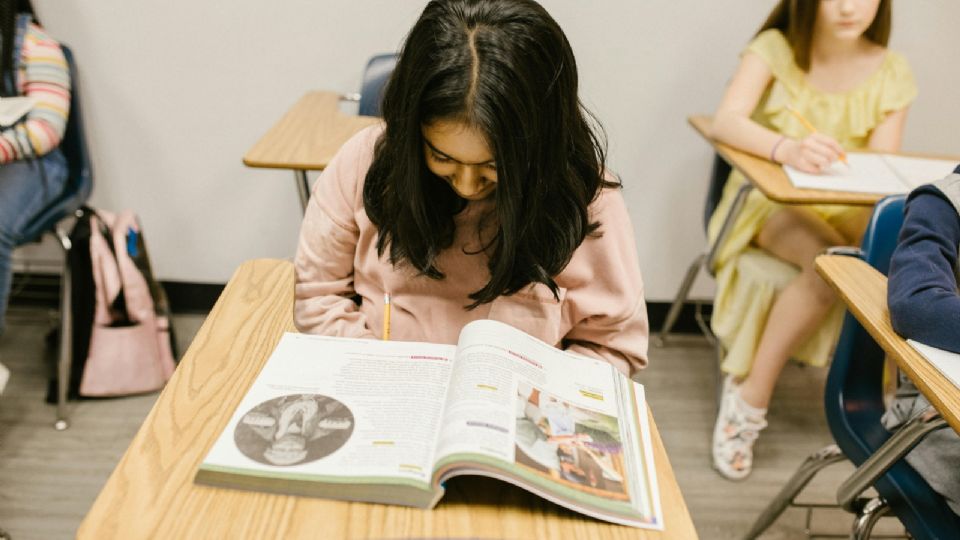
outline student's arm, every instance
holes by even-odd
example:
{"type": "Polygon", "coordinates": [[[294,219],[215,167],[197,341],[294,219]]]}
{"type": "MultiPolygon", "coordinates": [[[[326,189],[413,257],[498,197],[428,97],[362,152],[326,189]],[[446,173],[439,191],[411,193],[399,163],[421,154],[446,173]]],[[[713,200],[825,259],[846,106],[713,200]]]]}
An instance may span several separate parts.
{"type": "Polygon", "coordinates": [[[907,203],[905,218],[898,245],[891,260],[888,285],[888,301],[892,325],[897,333],[908,339],[913,339],[932,346],[960,353],[960,298],[954,273],[960,239],[960,220],[956,211],[937,189],[931,186],[924,186],[915,191],[907,203]]]}
{"type": "Polygon", "coordinates": [[[648,325],[643,284],[638,263],[633,230],[621,192],[615,189],[605,189],[593,206],[593,218],[600,221],[600,237],[588,237],[576,252],[561,276],[567,289],[564,307],[574,326],[562,341],[566,350],[609,362],[627,375],[632,375],[647,365],[648,325]]]}
{"type": "Polygon", "coordinates": [[[352,298],[355,293],[353,283],[355,253],[360,232],[354,215],[362,203],[361,187],[370,158],[375,137],[369,129],[355,136],[343,146],[318,180],[307,208],[301,228],[297,252],[294,260],[296,281],[295,286],[294,321],[300,332],[333,336],[373,338],[365,317],[358,309],[352,298]]]}
{"type": "Polygon", "coordinates": [[[887,152],[898,152],[901,146],[902,137],[907,117],[908,107],[900,110],[890,113],[883,121],[874,128],[869,138],[868,147],[873,150],[887,152]]]}
{"type": "Polygon", "coordinates": [[[69,72],[61,47],[36,25],[28,24],[21,51],[21,58],[24,76],[22,88],[24,95],[35,98],[37,102],[24,121],[0,132],[0,164],[35,156],[42,156],[58,146],[65,130],[70,101],[70,85],[69,72]]]}
{"type": "Polygon", "coordinates": [[[781,163],[791,165],[800,170],[811,173],[820,172],[839,158],[843,151],[842,147],[832,138],[822,134],[812,134],[799,141],[788,137],[782,140],[782,135],[753,121],[751,116],[773,76],[771,69],[760,55],[747,50],[743,55],[740,63],[725,92],[714,118],[711,133],[715,139],[755,155],[781,163]]]}

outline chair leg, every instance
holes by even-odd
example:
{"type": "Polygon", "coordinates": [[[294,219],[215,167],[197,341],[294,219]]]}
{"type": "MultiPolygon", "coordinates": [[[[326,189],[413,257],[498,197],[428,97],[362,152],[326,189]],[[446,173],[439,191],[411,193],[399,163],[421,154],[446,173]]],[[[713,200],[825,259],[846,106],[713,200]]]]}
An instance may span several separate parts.
{"type": "Polygon", "coordinates": [[[791,505],[796,497],[818,472],[824,468],[845,459],[839,448],[835,445],[830,445],[809,456],[801,465],[773,499],[760,514],[744,538],[749,539],[757,538],[761,534],[780,516],[787,507],[791,505]]]}
{"type": "Polygon", "coordinates": [[[890,508],[886,501],[879,497],[871,500],[865,505],[861,513],[855,518],[850,536],[851,540],[869,539],[873,529],[878,520],[890,511],[890,508]]]}
{"type": "Polygon", "coordinates": [[[718,343],[718,339],[710,326],[709,320],[704,316],[703,311],[704,302],[696,302],[694,314],[696,322],[702,333],[709,343],[715,347],[718,343]]]}
{"type": "Polygon", "coordinates": [[[706,254],[704,253],[697,256],[690,265],[682,282],[677,292],[677,294],[668,312],[666,318],[656,341],[657,346],[664,346],[668,336],[677,319],[689,292],[706,258],[706,254]]]}
{"type": "Polygon", "coordinates": [[[61,330],[57,370],[57,419],[53,427],[60,432],[69,428],[69,421],[67,413],[67,391],[69,384],[72,359],[72,303],[71,299],[72,291],[72,274],[70,269],[69,258],[72,246],[68,235],[58,228],[56,234],[64,252],[64,261],[61,284],[60,319],[61,330]]]}
{"type": "Polygon", "coordinates": [[[304,170],[294,170],[295,179],[302,210],[305,213],[309,199],[310,193],[310,186],[306,171],[304,170]]]}
{"type": "Polygon", "coordinates": [[[657,346],[664,346],[669,333],[673,326],[701,267],[712,273],[718,251],[729,233],[745,202],[748,195],[753,188],[751,182],[744,182],[739,189],[732,205],[726,216],[716,239],[708,248],[707,252],[698,256],[690,266],[667,315],[662,328],[655,342],[657,346]]]}

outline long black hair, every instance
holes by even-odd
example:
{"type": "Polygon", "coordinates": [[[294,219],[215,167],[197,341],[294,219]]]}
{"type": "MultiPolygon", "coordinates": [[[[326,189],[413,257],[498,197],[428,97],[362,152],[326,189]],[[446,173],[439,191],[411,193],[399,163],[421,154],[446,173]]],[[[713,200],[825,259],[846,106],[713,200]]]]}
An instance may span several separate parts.
{"type": "Polygon", "coordinates": [[[36,19],[30,0],[0,0],[0,96],[7,97],[17,95],[14,53],[14,46],[16,35],[16,26],[17,16],[22,13],[30,14],[32,18],[36,19]]]}
{"type": "Polygon", "coordinates": [[[495,156],[497,171],[494,214],[499,230],[486,248],[490,278],[484,287],[472,293],[470,309],[535,282],[546,284],[558,297],[558,287],[553,278],[568,264],[576,248],[601,225],[591,221],[587,209],[603,188],[619,185],[604,180],[605,146],[601,127],[579,102],[577,69],[571,46],[555,20],[533,0],[432,0],[406,37],[395,69],[383,95],[382,113],[387,127],[376,144],[373,162],[366,176],[363,197],[366,213],[379,230],[378,252],[381,256],[388,250],[392,264],[409,263],[421,273],[437,280],[445,277],[435,263],[438,253],[452,245],[455,229],[454,216],[467,205],[446,182],[430,173],[425,161],[421,126],[440,120],[461,122],[484,134],[495,156]]]}

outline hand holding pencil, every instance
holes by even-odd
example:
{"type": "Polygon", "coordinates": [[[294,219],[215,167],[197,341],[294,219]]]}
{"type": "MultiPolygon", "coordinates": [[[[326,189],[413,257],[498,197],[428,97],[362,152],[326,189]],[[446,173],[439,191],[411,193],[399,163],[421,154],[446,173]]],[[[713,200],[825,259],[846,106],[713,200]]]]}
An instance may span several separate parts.
{"type": "Polygon", "coordinates": [[[780,152],[778,161],[790,165],[799,170],[810,173],[820,173],[827,169],[834,162],[838,160],[849,166],[846,154],[841,145],[833,138],[818,132],[814,126],[794,108],[788,105],[787,110],[800,121],[804,128],[811,132],[801,140],[786,139],[780,152]]]}

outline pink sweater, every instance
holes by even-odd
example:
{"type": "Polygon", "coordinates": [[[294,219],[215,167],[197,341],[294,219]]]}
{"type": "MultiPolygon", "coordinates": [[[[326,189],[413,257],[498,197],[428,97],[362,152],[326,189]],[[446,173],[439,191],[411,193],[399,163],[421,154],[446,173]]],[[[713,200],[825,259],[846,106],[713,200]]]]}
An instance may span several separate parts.
{"type": "Polygon", "coordinates": [[[368,218],[362,203],[363,185],[382,126],[373,126],[356,135],[342,147],[316,184],[302,224],[295,262],[296,274],[294,320],[301,332],[338,336],[378,338],[382,327],[384,292],[391,295],[391,339],[456,344],[461,327],[476,319],[492,319],[505,322],[557,347],[610,362],[625,373],[632,374],[647,364],[648,322],[632,227],[621,193],[615,189],[605,189],[591,207],[592,219],[600,221],[602,236],[586,238],[563,271],[555,279],[560,288],[559,302],[544,284],[531,284],[514,295],[502,297],[469,311],[463,307],[473,302],[467,296],[488,282],[487,256],[476,248],[495,231],[485,217],[495,198],[470,203],[455,219],[457,225],[455,243],[437,258],[437,268],[447,276],[442,281],[420,276],[407,264],[395,267],[376,253],[377,229],[368,218]],[[356,294],[363,300],[358,307],[351,298],[356,294]]]}

